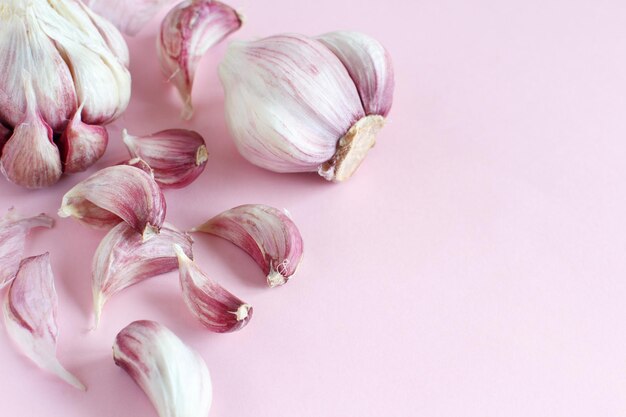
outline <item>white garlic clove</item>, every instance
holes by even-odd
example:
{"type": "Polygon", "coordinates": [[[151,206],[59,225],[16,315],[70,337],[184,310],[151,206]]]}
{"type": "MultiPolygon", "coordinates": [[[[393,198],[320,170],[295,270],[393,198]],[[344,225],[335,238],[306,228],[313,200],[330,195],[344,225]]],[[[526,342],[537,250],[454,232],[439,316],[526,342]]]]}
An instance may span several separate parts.
{"type": "Polygon", "coordinates": [[[175,334],[165,327],[153,321],[142,320],[133,322],[120,331],[113,346],[113,357],[116,364],[127,372],[148,397],[155,408],[159,417],[208,417],[212,400],[212,386],[209,371],[202,357],[182,342],[175,334]]]}
{"type": "Polygon", "coordinates": [[[235,10],[227,5],[218,1],[208,0],[187,0],[180,3],[169,12],[162,22],[159,36],[157,40],[157,49],[163,73],[176,87],[183,101],[184,105],[181,117],[187,120],[193,116],[192,96],[192,89],[197,66],[201,58],[210,48],[241,27],[242,23],[241,18],[235,10]]]}
{"type": "Polygon", "coordinates": [[[84,3],[97,13],[110,21],[120,30],[128,35],[134,36],[166,5],[174,0],[84,0],[84,3]]]}
{"type": "Polygon", "coordinates": [[[62,174],[62,169],[59,151],[53,140],[53,134],[51,128],[43,119],[37,108],[37,103],[30,76],[24,73],[22,83],[26,96],[26,112],[23,118],[15,128],[12,135],[3,147],[0,159],[0,170],[8,180],[18,185],[28,188],[39,188],[49,186],[57,182],[62,174]]]}
{"type": "Polygon", "coordinates": [[[329,48],[341,61],[347,69],[359,92],[365,111],[366,115],[379,115],[386,117],[392,105],[394,85],[394,74],[390,55],[378,41],[362,33],[346,31],[338,31],[322,35],[316,38],[329,48]]]}
{"type": "Polygon", "coordinates": [[[184,301],[193,314],[205,327],[214,332],[223,333],[236,331],[244,327],[252,317],[253,309],[251,305],[245,303],[205,275],[195,263],[188,257],[180,246],[174,244],[174,249],[178,257],[180,280],[184,301]]]}
{"type": "Polygon", "coordinates": [[[94,12],[82,2],[80,4],[85,13],[89,16],[93,24],[97,29],[109,48],[125,67],[129,67],[130,60],[128,47],[123,37],[117,28],[108,20],[104,18],[99,14],[94,13],[94,12]]]}
{"type": "Polygon", "coordinates": [[[154,173],[154,172],[147,162],[142,159],[138,157],[136,157],[124,162],[123,162],[117,165],[126,165],[135,167],[140,169],[147,173],[150,177],[154,179],[155,178],[154,173]]]}
{"type": "Polygon", "coordinates": [[[102,169],[78,184],[64,195],[61,208],[58,213],[60,217],[73,217],[89,225],[96,227],[111,227],[123,220],[136,230],[146,241],[158,233],[164,221],[166,209],[166,202],[159,186],[147,173],[138,168],[125,165],[117,165],[102,169]]]}
{"type": "Polygon", "coordinates": [[[132,157],[140,158],[152,168],[156,182],[163,188],[183,188],[192,182],[203,172],[207,162],[208,154],[204,140],[201,135],[194,131],[181,129],[171,129],[144,136],[132,136],[124,129],[123,134],[123,140],[132,157]]]}
{"type": "Polygon", "coordinates": [[[284,284],[295,274],[303,256],[303,241],[298,228],[286,212],[269,206],[257,204],[249,204],[233,208],[218,215],[192,230],[212,234],[228,240],[248,253],[261,268],[266,275],[268,286],[273,287],[284,284]]]}
{"type": "Polygon", "coordinates": [[[92,268],[92,281],[94,312],[97,326],[100,318],[102,309],[107,300],[115,294],[128,287],[149,278],[178,269],[177,257],[173,248],[174,243],[179,245],[187,256],[192,257],[192,245],[193,241],[189,235],[178,230],[172,224],[164,223],[159,234],[143,243],[141,236],[127,224],[122,222],[109,231],[98,247],[94,256],[92,268]]]}
{"type": "Polygon", "coordinates": [[[75,173],[84,171],[91,166],[102,157],[106,149],[108,142],[108,133],[105,127],[98,125],[89,125],[82,122],[81,117],[83,106],[81,105],[61,136],[59,144],[65,173],[75,173]]]}
{"type": "Polygon", "coordinates": [[[31,217],[25,217],[17,213],[14,209],[10,209],[8,213],[0,220],[0,288],[2,288],[11,282],[18,271],[20,262],[24,255],[25,249],[26,237],[31,229],[38,227],[52,228],[54,224],[54,220],[43,213],[39,215],[31,217]]]}
{"type": "Polygon", "coordinates": [[[61,365],[56,356],[56,348],[58,333],[58,328],[56,319],[58,304],[57,294],[54,285],[54,279],[48,253],[38,256],[27,258],[22,261],[18,272],[11,285],[4,303],[4,316],[7,333],[24,355],[30,359],[41,368],[56,375],[69,384],[83,391],[87,389],[75,376],[71,374],[61,365]]]}

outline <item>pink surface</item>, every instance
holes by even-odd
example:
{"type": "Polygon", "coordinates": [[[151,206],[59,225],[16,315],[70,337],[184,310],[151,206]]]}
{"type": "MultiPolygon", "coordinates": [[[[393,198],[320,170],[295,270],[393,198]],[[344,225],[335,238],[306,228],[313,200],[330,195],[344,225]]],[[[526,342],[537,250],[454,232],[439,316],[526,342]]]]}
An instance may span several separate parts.
{"type": "MultiPolygon", "coordinates": [[[[342,28],[366,31],[387,45],[397,70],[395,102],[388,123],[361,170],[346,185],[329,184],[314,175],[279,175],[258,169],[239,157],[226,132],[216,65],[225,49],[223,44],[203,60],[195,90],[196,116],[190,124],[179,121],[179,100],[161,79],[154,50],[156,22],[130,41],[134,87],[130,110],[110,128],[112,143],[98,169],[126,158],[119,135],[122,126],[136,134],[176,127],[196,128],[207,138],[210,157],[206,172],[188,189],[167,191],[168,220],[186,229],[238,204],[256,202],[289,208],[305,238],[305,258],[298,275],[283,288],[267,289],[256,265],[241,250],[214,237],[196,236],[195,254],[205,271],[256,308],[252,322],[238,334],[208,334],[186,311],[173,273],[125,290],[106,305],[100,329],[90,333],[90,263],[102,234],[65,218],[51,231],[37,230],[27,249],[29,255],[50,251],[60,299],[60,359],[90,387],[84,394],[40,372],[15,351],[0,331],[0,416],[149,417],[156,415],[145,396],[110,358],[114,335],[133,319],[154,319],[169,327],[205,357],[214,381],[213,417],[492,416],[626,416],[626,340],[621,319],[626,316],[626,222],[625,159],[626,63],[625,5],[617,1],[354,1],[322,0],[310,2],[278,1],[232,3],[247,15],[246,26],[232,38],[245,39],[293,30],[311,35],[342,28]]],[[[67,177],[47,191],[27,192],[5,182],[0,183],[0,212],[15,204],[21,211],[56,213],[62,194],[85,175],[67,177]]]]}

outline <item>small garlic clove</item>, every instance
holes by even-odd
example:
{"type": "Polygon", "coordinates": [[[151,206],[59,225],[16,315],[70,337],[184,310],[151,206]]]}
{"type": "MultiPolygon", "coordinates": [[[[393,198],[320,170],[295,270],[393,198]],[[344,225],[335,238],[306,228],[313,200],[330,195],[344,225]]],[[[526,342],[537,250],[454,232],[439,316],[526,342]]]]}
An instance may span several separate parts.
{"type": "Polygon", "coordinates": [[[97,13],[110,21],[120,30],[128,35],[134,36],[166,5],[172,2],[172,0],[84,0],[84,3],[97,13]]]}
{"type": "Polygon", "coordinates": [[[347,31],[338,31],[321,35],[317,39],[329,48],[341,61],[348,71],[358,90],[367,115],[378,115],[386,117],[392,105],[394,85],[394,73],[390,55],[378,41],[362,33],[347,31]]]}
{"type": "Polygon", "coordinates": [[[87,389],[75,376],[71,374],[61,365],[56,356],[56,349],[58,330],[56,318],[57,314],[58,301],[48,253],[22,260],[19,270],[11,285],[4,303],[4,318],[8,335],[25,355],[41,368],[56,375],[69,384],[83,391],[87,389]]]}
{"type": "Polygon", "coordinates": [[[184,300],[189,309],[203,325],[213,332],[223,333],[236,331],[244,327],[252,317],[253,310],[252,306],[243,302],[205,275],[193,261],[189,259],[181,247],[175,244],[174,249],[178,257],[180,280],[184,300]]]}
{"type": "Polygon", "coordinates": [[[60,217],[73,217],[89,225],[96,227],[111,227],[123,220],[144,237],[144,241],[158,233],[164,221],[166,209],[166,202],[159,186],[147,173],[138,168],[125,165],[117,165],[102,169],[78,184],[64,195],[61,208],[58,213],[60,217]]]}
{"type": "Polygon", "coordinates": [[[91,166],[102,157],[106,149],[108,142],[108,133],[105,127],[98,125],[89,125],[82,122],[81,117],[83,106],[81,105],[63,133],[60,139],[60,147],[65,173],[75,173],[84,171],[91,166]]]}
{"type": "Polygon", "coordinates": [[[269,206],[257,204],[249,204],[233,208],[218,215],[192,230],[212,234],[228,240],[248,253],[261,268],[267,276],[268,286],[273,287],[284,284],[295,274],[303,256],[303,240],[297,227],[287,213],[269,206]]]}
{"type": "Polygon", "coordinates": [[[176,87],[183,101],[184,105],[181,117],[187,120],[193,116],[192,96],[192,88],[197,66],[201,58],[210,48],[241,27],[242,20],[238,13],[231,7],[218,1],[208,0],[187,0],[180,3],[169,12],[162,22],[159,36],[157,40],[157,49],[163,73],[176,87]]]}
{"type": "Polygon", "coordinates": [[[204,139],[195,131],[180,129],[171,129],[144,136],[133,136],[128,134],[126,130],[123,131],[123,140],[132,157],[140,157],[152,168],[156,182],[162,187],[169,188],[183,188],[192,182],[203,172],[207,162],[208,154],[204,139]]]}
{"type": "Polygon", "coordinates": [[[25,249],[26,237],[31,229],[38,227],[52,228],[54,224],[54,220],[43,213],[39,215],[31,217],[25,217],[17,213],[14,209],[10,209],[8,213],[0,220],[0,288],[2,288],[11,282],[18,271],[20,262],[24,255],[25,249]]]}
{"type": "Polygon", "coordinates": [[[102,309],[107,300],[115,294],[128,287],[151,277],[178,269],[177,257],[173,248],[174,243],[179,245],[187,256],[192,257],[192,245],[193,241],[189,235],[178,230],[172,224],[164,223],[159,234],[143,243],[141,236],[127,224],[122,222],[109,231],[98,247],[94,256],[92,270],[92,281],[93,297],[96,326],[98,325],[102,309]]]}
{"type": "Polygon", "coordinates": [[[160,417],[207,417],[211,408],[212,396],[212,386],[209,371],[202,357],[182,342],[175,334],[165,327],[153,321],[142,320],[133,322],[119,332],[113,346],[113,357],[116,365],[125,370],[149,398],[160,417]]]}
{"type": "Polygon", "coordinates": [[[147,162],[142,159],[138,157],[136,157],[124,162],[123,162],[117,165],[126,165],[135,167],[140,169],[147,173],[153,180],[155,178],[153,169],[149,166],[147,162]]]}

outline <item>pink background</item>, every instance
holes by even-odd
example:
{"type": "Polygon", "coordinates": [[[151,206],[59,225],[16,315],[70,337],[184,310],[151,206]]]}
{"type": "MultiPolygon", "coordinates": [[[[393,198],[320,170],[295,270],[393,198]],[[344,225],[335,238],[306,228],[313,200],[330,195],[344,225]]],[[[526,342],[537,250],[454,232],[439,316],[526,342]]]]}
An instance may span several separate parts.
{"type": "Polygon", "coordinates": [[[112,143],[104,159],[84,175],[67,177],[49,190],[31,192],[0,182],[0,212],[13,205],[23,211],[56,213],[62,194],[83,177],[126,157],[119,138],[122,126],[137,134],[175,127],[195,128],[206,137],[211,157],[204,175],[188,189],[167,191],[168,220],[187,229],[234,205],[255,202],[289,208],[305,237],[305,259],[297,277],[281,289],[265,289],[261,272],[244,253],[223,240],[196,235],[195,258],[210,275],[256,308],[250,325],[237,334],[219,335],[207,332],[186,312],[174,273],[153,279],[115,296],[106,307],[100,329],[90,333],[90,263],[103,232],[91,230],[69,219],[59,219],[53,231],[36,231],[28,246],[29,256],[50,250],[60,299],[60,359],[90,387],[84,394],[40,372],[17,352],[0,331],[0,415],[85,417],[156,416],[148,400],[111,358],[111,345],[117,332],[134,319],[154,319],[169,327],[204,356],[214,379],[213,417],[492,416],[626,416],[626,337],[623,326],[626,309],[626,190],[626,115],[626,5],[619,1],[450,1],[259,1],[239,0],[248,22],[232,39],[247,39],[291,30],[313,35],[337,29],[360,29],[384,42],[395,61],[397,80],[394,108],[375,148],[354,178],[344,185],[329,184],[314,175],[280,175],[258,169],[239,157],[225,129],[222,89],[216,71],[226,45],[213,49],[201,64],[195,92],[196,117],[190,124],[178,120],[178,99],[162,80],[153,48],[158,19],[130,42],[134,81],[132,102],[126,114],[110,128],[112,143]]]}

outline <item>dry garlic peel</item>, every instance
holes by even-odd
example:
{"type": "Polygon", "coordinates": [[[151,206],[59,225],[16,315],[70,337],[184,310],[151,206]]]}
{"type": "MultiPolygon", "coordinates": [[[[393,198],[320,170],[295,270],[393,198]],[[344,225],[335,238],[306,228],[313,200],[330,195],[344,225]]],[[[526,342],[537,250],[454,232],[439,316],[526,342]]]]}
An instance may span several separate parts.
{"type": "Polygon", "coordinates": [[[184,103],[184,107],[181,115],[182,119],[189,119],[193,116],[192,95],[192,87],[197,66],[201,58],[210,48],[241,27],[242,21],[237,12],[229,6],[218,1],[208,0],[187,0],[180,3],[169,12],[161,24],[160,34],[157,40],[157,49],[163,73],[176,87],[184,103]]]}
{"type": "Polygon", "coordinates": [[[154,172],[147,162],[142,159],[138,157],[136,157],[122,163],[118,164],[119,165],[126,165],[138,168],[142,170],[147,173],[150,177],[154,179],[154,172]]]}
{"type": "Polygon", "coordinates": [[[60,217],[73,217],[89,225],[96,227],[111,227],[123,220],[127,223],[146,240],[158,233],[164,221],[166,210],[166,202],[159,186],[148,174],[141,169],[125,165],[117,165],[102,169],[78,184],[64,195],[61,208],[58,213],[60,217]]]}
{"type": "Polygon", "coordinates": [[[94,256],[92,270],[92,284],[94,309],[97,327],[103,306],[111,296],[128,287],[151,277],[178,269],[178,260],[173,248],[174,243],[179,245],[187,256],[192,257],[192,240],[190,236],[177,230],[172,224],[164,223],[159,234],[143,243],[141,236],[127,224],[122,222],[109,231],[98,247],[94,256]]]}
{"type": "Polygon", "coordinates": [[[293,34],[279,35],[251,42],[232,42],[220,67],[220,74],[226,97],[226,113],[229,129],[241,154],[254,164],[276,172],[317,172],[328,180],[343,181],[354,173],[373,145],[391,105],[393,84],[393,73],[388,56],[378,42],[364,35],[345,32],[324,35],[318,39],[293,34]]]}
{"type": "Polygon", "coordinates": [[[91,166],[102,157],[106,149],[108,142],[108,133],[105,127],[98,125],[89,125],[82,122],[81,117],[82,105],[72,118],[60,139],[60,149],[65,173],[75,173],[84,171],[91,166]]]}
{"type": "Polygon", "coordinates": [[[61,365],[56,356],[56,349],[58,330],[56,318],[57,314],[58,300],[54,285],[54,279],[49,260],[49,253],[24,259],[21,263],[19,271],[11,285],[4,303],[4,318],[8,335],[25,355],[41,368],[56,375],[69,384],[81,390],[87,389],[75,376],[71,374],[61,365]]]}
{"type": "Polygon", "coordinates": [[[212,400],[212,386],[209,371],[202,357],[182,342],[173,332],[156,322],[143,320],[133,322],[119,332],[113,346],[113,357],[116,364],[126,371],[148,397],[155,408],[159,417],[208,417],[212,400]]]}
{"type": "Polygon", "coordinates": [[[200,269],[184,252],[180,246],[174,245],[175,251],[178,257],[180,280],[184,300],[189,309],[203,325],[213,332],[223,333],[236,331],[244,327],[252,317],[253,309],[251,305],[245,303],[205,275],[200,269]]]}
{"type": "Polygon", "coordinates": [[[174,0],[84,0],[84,3],[96,12],[110,21],[120,30],[125,33],[132,36],[137,34],[164,6],[172,2],[174,0]]]}
{"type": "Polygon", "coordinates": [[[164,188],[178,188],[185,187],[196,179],[203,171],[207,162],[208,154],[204,139],[195,131],[180,129],[171,129],[144,136],[133,136],[128,134],[126,130],[123,131],[123,140],[132,157],[140,158],[148,164],[153,171],[156,182],[164,188]]]}
{"type": "Polygon", "coordinates": [[[284,284],[295,274],[303,255],[303,241],[298,228],[286,212],[269,206],[257,204],[237,206],[216,216],[192,230],[212,234],[223,238],[233,243],[248,253],[262,269],[267,277],[268,285],[272,287],[284,284]]]}

